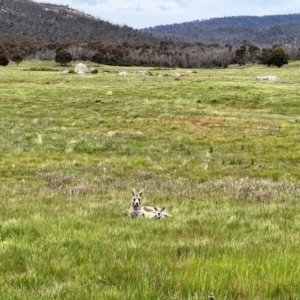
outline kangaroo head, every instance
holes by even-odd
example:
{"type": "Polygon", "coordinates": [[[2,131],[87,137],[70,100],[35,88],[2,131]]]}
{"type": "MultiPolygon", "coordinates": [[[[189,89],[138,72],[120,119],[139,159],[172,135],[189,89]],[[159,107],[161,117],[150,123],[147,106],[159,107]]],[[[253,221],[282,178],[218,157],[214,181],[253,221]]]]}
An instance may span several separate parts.
{"type": "Polygon", "coordinates": [[[152,218],[156,219],[160,219],[164,218],[163,212],[165,209],[165,207],[161,208],[163,209],[159,209],[155,207],[154,208],[155,212],[155,216],[152,218]]]}
{"type": "Polygon", "coordinates": [[[138,194],[133,188],[132,191],[132,199],[131,203],[133,207],[139,207],[141,204],[141,199],[143,192],[143,188],[138,194]]]}

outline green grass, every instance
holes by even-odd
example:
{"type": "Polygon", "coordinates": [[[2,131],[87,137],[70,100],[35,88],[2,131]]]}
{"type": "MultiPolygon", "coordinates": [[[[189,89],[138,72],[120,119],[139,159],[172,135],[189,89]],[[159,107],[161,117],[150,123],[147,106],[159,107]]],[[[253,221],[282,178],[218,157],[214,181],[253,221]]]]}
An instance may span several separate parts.
{"type": "Polygon", "coordinates": [[[243,68],[232,66],[227,69],[196,70],[187,74],[184,69],[146,68],[152,76],[139,78],[135,73],[142,68],[88,65],[97,69],[99,73],[86,75],[62,74],[63,68],[53,62],[25,61],[18,66],[12,64],[0,69],[0,299],[206,299],[211,292],[219,299],[297,299],[300,292],[299,261],[300,205],[299,167],[300,93],[299,62],[293,62],[279,69],[256,65],[243,68]],[[173,218],[157,221],[139,218],[130,220],[125,214],[130,205],[132,188],[145,190],[144,204],[164,206],[173,218]],[[259,82],[254,79],[260,75],[274,75],[280,78],[279,82],[259,82]],[[129,77],[117,76],[120,71],[128,71],[129,77]],[[183,74],[179,78],[171,76],[176,72],[183,74]]]}

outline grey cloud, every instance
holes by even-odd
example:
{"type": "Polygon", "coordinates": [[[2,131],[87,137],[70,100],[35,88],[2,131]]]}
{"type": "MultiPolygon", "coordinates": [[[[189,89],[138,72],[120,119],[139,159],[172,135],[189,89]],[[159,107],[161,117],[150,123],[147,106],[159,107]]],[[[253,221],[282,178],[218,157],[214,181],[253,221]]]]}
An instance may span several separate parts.
{"type": "Polygon", "coordinates": [[[140,4],[139,2],[133,10],[139,12],[144,11],[140,4]]]}
{"type": "Polygon", "coordinates": [[[109,1],[107,0],[83,0],[85,1],[81,0],[72,0],[71,2],[75,4],[82,4],[93,5],[97,5],[108,4],[109,1]]]}
{"type": "Polygon", "coordinates": [[[192,1],[189,0],[163,0],[166,2],[173,2],[177,4],[182,7],[189,7],[189,3],[192,1]]]}
{"type": "Polygon", "coordinates": [[[164,6],[166,5],[160,5],[159,8],[160,10],[165,11],[169,10],[171,8],[164,6]]]}
{"type": "Polygon", "coordinates": [[[119,10],[128,11],[140,12],[142,12],[146,11],[142,8],[140,3],[138,3],[134,6],[128,6],[118,7],[115,9],[119,10]]]}

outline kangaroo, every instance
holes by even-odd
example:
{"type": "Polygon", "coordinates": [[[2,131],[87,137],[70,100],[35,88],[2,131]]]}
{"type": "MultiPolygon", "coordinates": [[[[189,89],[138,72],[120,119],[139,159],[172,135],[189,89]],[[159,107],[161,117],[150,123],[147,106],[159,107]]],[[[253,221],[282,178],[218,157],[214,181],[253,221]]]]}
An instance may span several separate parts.
{"type": "Polygon", "coordinates": [[[165,208],[154,207],[150,206],[141,206],[142,197],[144,190],[142,189],[138,194],[133,188],[132,191],[132,195],[131,206],[126,214],[130,217],[135,217],[142,216],[148,218],[160,219],[165,217],[166,216],[171,217],[171,215],[165,212],[165,208]]]}
{"type": "Polygon", "coordinates": [[[155,207],[154,206],[154,211],[150,211],[146,210],[143,208],[141,210],[141,216],[146,218],[155,219],[160,219],[164,218],[164,214],[163,213],[165,209],[165,207],[161,208],[163,209],[159,209],[155,207]]]}
{"type": "Polygon", "coordinates": [[[143,192],[143,188],[138,194],[133,188],[132,191],[132,195],[131,206],[128,211],[127,213],[129,217],[136,217],[141,215],[141,199],[143,192]]]}

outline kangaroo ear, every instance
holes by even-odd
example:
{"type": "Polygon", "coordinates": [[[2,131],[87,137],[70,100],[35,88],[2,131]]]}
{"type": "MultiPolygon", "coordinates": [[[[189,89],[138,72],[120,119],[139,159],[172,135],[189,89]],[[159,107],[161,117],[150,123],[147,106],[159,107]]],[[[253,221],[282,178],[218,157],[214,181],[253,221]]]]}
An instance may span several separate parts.
{"type": "Polygon", "coordinates": [[[139,193],[139,197],[140,196],[143,194],[144,190],[143,188],[139,193]]]}
{"type": "Polygon", "coordinates": [[[159,210],[155,207],[154,206],[155,211],[157,211],[159,210]]]}
{"type": "Polygon", "coordinates": [[[135,189],[132,189],[132,195],[134,196],[136,193],[135,189]]]}
{"type": "Polygon", "coordinates": [[[162,213],[165,209],[165,208],[164,206],[161,210],[162,213]]]}

